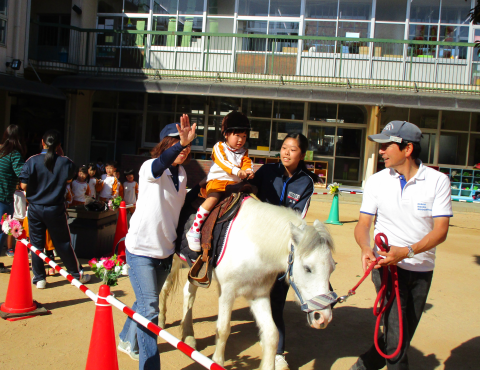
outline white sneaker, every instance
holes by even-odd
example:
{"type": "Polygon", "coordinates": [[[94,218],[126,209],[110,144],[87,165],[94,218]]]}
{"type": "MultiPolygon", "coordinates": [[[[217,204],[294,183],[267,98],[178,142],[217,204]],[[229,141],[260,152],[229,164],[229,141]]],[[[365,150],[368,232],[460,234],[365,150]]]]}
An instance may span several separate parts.
{"type": "Polygon", "coordinates": [[[139,353],[132,352],[131,350],[131,346],[129,342],[125,342],[120,339],[119,342],[119,344],[117,348],[119,351],[124,353],[130,356],[130,358],[136,361],[139,361],[139,353]]]}
{"type": "Polygon", "coordinates": [[[188,232],[187,232],[186,236],[188,243],[190,249],[196,252],[201,252],[201,233],[191,233],[190,231],[188,232]]]}
{"type": "Polygon", "coordinates": [[[46,280],[45,279],[38,281],[36,284],[37,289],[45,289],[46,287],[46,280]]]}
{"type": "Polygon", "coordinates": [[[82,284],[88,283],[90,281],[91,277],[91,275],[86,275],[82,273],[81,272],[81,276],[79,280],[82,284]]]}
{"type": "Polygon", "coordinates": [[[275,357],[275,370],[289,370],[289,368],[288,364],[285,359],[284,355],[277,354],[275,357]]]}

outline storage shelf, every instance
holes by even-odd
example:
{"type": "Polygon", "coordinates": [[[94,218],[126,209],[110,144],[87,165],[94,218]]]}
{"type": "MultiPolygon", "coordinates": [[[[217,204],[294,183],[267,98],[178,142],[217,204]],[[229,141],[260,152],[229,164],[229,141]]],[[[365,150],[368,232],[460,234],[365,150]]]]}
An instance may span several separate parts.
{"type": "Polygon", "coordinates": [[[463,169],[444,167],[440,167],[439,171],[443,173],[449,177],[451,184],[451,194],[453,199],[466,199],[470,200],[475,199],[480,199],[480,170],[468,169],[463,169]]]}

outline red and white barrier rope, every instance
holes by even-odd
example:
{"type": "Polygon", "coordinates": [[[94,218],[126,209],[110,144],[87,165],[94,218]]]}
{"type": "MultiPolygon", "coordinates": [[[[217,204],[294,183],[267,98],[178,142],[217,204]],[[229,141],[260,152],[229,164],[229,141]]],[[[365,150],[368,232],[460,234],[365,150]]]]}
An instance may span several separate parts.
{"type": "MultiPolygon", "coordinates": [[[[341,190],[340,192],[342,193],[355,194],[363,195],[363,193],[362,192],[348,191],[341,190]]],[[[328,192],[325,192],[321,193],[317,192],[314,192],[313,195],[332,195],[328,192]]]]}
{"type": "MultiPolygon", "coordinates": [[[[157,335],[164,339],[170,344],[206,368],[212,370],[225,370],[224,368],[185,343],[175,337],[168,332],[136,312],[111,295],[107,297],[101,297],[109,303],[126,314],[135,321],[157,335]]],[[[96,303],[97,303],[98,296],[70,274],[63,269],[57,264],[37,248],[31,245],[26,239],[22,239],[21,242],[34,253],[39,257],[46,262],[59,273],[96,303]]]]}

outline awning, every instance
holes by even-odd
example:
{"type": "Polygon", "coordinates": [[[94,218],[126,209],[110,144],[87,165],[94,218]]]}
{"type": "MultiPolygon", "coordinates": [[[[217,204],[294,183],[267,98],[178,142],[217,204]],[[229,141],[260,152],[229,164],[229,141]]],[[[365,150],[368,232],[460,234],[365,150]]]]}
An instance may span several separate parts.
{"type": "Polygon", "coordinates": [[[0,90],[4,90],[6,91],[25,94],[65,100],[66,96],[64,92],[57,88],[43,83],[27,80],[23,78],[19,78],[5,75],[0,75],[0,90]]]}
{"type": "Polygon", "coordinates": [[[98,91],[118,91],[122,92],[184,94],[210,96],[220,96],[267,99],[351,104],[376,106],[388,106],[444,110],[442,109],[473,112],[480,112],[480,98],[476,96],[468,96],[456,94],[438,93],[418,93],[407,91],[398,91],[382,89],[364,89],[356,88],[352,89],[327,87],[308,85],[282,85],[250,84],[226,82],[208,82],[192,80],[184,80],[141,78],[98,77],[85,75],[81,76],[65,76],[57,77],[51,85],[61,89],[91,90],[98,91]]]}

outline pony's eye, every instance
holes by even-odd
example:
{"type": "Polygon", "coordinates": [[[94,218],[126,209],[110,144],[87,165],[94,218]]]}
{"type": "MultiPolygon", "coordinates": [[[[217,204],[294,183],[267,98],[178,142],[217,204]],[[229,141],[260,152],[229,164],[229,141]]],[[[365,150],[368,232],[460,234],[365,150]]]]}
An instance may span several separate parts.
{"type": "Polygon", "coordinates": [[[310,273],[312,272],[310,268],[311,267],[305,266],[304,267],[305,272],[310,273]]]}

